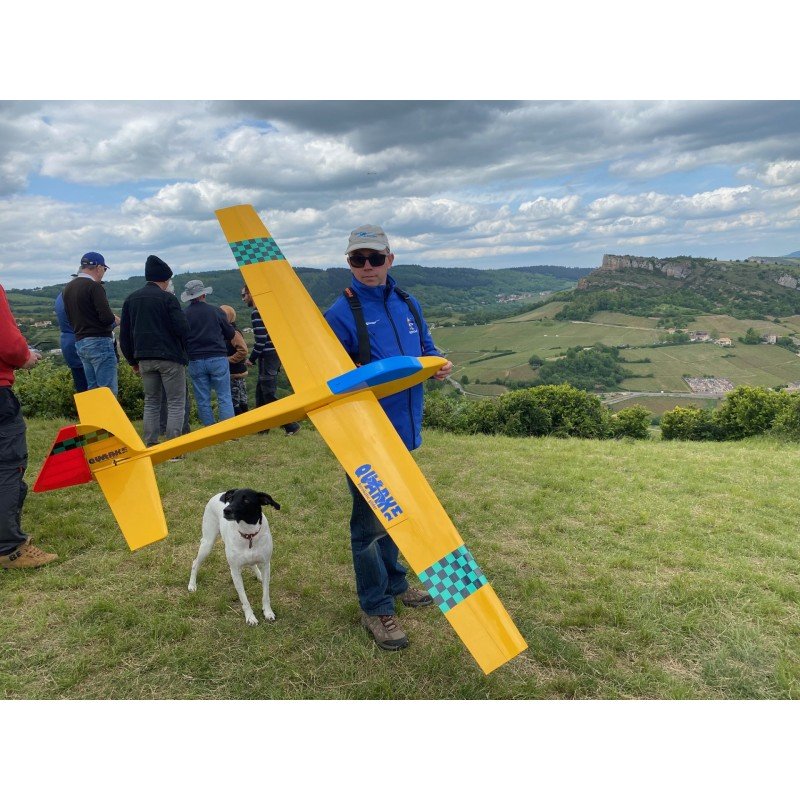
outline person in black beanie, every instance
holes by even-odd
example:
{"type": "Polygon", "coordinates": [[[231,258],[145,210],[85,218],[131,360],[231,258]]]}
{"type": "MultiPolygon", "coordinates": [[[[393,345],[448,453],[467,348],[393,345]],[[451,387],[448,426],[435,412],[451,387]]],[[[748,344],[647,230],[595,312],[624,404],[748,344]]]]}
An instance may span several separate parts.
{"type": "Polygon", "coordinates": [[[173,271],[163,260],[154,255],[149,255],[145,264],[146,285],[128,296],[123,304],[120,328],[120,345],[123,355],[135,371],[142,377],[144,392],[144,408],[143,423],[145,444],[149,447],[157,443],[159,436],[159,418],[162,390],[166,393],[168,414],[166,432],[167,439],[180,436],[183,424],[186,389],[186,379],[188,324],[177,298],[167,290],[173,271]]]}

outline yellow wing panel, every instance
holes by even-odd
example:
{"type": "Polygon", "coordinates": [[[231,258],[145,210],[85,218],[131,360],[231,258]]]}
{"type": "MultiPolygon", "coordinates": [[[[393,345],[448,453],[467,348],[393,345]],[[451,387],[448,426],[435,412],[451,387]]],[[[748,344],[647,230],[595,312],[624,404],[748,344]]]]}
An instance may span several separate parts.
{"type": "Polygon", "coordinates": [[[102,490],[130,549],[135,550],[167,537],[167,526],[151,460],[146,455],[133,460],[118,464],[109,468],[96,471],[94,475],[102,490]]]}
{"type": "Polygon", "coordinates": [[[526,643],[480,569],[410,453],[373,395],[366,391],[309,412],[309,417],[398,546],[410,566],[426,587],[479,665],[487,674],[527,648],[526,643]]]}
{"type": "Polygon", "coordinates": [[[317,386],[353,368],[353,363],[276,244],[252,206],[241,205],[215,211],[257,307],[280,356],[282,364],[296,393],[317,386]]]}

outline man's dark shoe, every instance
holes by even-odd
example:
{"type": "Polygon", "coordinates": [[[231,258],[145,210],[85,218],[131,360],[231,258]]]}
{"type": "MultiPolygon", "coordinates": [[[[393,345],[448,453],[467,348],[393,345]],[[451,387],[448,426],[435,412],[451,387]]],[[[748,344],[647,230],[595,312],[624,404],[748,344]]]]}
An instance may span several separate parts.
{"type": "Polygon", "coordinates": [[[362,625],[372,636],[379,647],[385,650],[398,650],[408,646],[409,642],[395,615],[368,615],[362,612],[361,619],[362,625]]]}
{"type": "Polygon", "coordinates": [[[421,607],[431,605],[433,602],[431,595],[426,591],[415,588],[409,587],[406,591],[396,596],[405,606],[413,608],[421,607]]]}

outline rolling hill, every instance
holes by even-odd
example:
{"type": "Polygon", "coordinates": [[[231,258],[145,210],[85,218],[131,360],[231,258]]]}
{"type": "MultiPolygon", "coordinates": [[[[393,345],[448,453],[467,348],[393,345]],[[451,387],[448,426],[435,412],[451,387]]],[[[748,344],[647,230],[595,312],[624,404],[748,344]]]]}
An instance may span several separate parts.
{"type": "MultiPolygon", "coordinates": [[[[391,273],[404,289],[418,297],[426,311],[427,319],[436,324],[462,322],[465,318],[507,316],[541,302],[544,295],[573,287],[592,270],[587,269],[546,266],[491,270],[422,267],[417,265],[394,265],[391,273]]],[[[43,350],[58,347],[58,337],[53,310],[54,300],[65,284],[61,283],[34,289],[15,290],[5,287],[10,305],[23,333],[43,350]],[[50,327],[35,327],[49,321],[50,327]]],[[[199,279],[213,288],[212,302],[218,305],[227,304],[235,308],[240,320],[249,320],[249,312],[240,299],[242,279],[238,268],[197,273],[187,272],[176,274],[173,278],[178,296],[188,280],[199,279]]],[[[298,268],[296,272],[320,309],[326,309],[350,282],[350,271],[344,268],[318,269],[298,268]]],[[[126,297],[144,284],[144,277],[104,282],[111,307],[118,313],[126,297]]]]}

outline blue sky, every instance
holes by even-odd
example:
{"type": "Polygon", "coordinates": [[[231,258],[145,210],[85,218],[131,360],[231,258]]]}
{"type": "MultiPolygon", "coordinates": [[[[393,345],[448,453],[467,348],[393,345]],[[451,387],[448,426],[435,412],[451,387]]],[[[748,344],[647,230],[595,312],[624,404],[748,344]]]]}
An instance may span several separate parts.
{"type": "Polygon", "coordinates": [[[605,253],[663,256],[685,254],[723,258],[783,254],[800,249],[800,103],[793,101],[491,101],[32,101],[0,103],[0,274],[6,287],[28,287],[65,281],[85,250],[98,250],[106,256],[112,279],[141,274],[146,256],[155,252],[178,272],[234,266],[213,214],[216,207],[252,202],[294,266],[340,267],[348,230],[369,221],[385,227],[399,263],[487,268],[544,264],[597,267],[605,253]]]}

